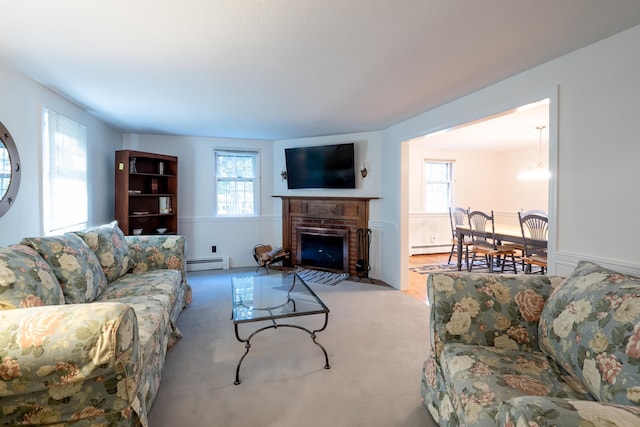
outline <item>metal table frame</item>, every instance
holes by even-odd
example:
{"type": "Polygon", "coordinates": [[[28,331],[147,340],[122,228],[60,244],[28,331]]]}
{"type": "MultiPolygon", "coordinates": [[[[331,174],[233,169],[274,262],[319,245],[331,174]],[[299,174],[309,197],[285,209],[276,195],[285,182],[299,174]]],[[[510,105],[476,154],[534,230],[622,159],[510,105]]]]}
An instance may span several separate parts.
{"type": "MultiPolygon", "coordinates": [[[[236,339],[240,342],[245,343],[245,351],[238,363],[236,368],[234,385],[237,385],[241,383],[239,376],[241,366],[251,347],[251,339],[260,332],[271,329],[284,328],[293,328],[306,332],[310,336],[312,340],[322,351],[324,355],[325,362],[324,369],[330,369],[328,354],[326,350],[317,340],[317,334],[325,330],[328,324],[329,310],[323,302],[303,280],[295,273],[290,287],[286,294],[286,300],[277,305],[262,307],[249,307],[254,311],[265,312],[265,315],[249,319],[236,319],[235,314],[235,309],[232,313],[232,317],[236,339]],[[299,325],[288,323],[280,323],[276,320],[318,314],[324,314],[324,321],[322,327],[312,330],[299,325]],[[318,310],[298,311],[296,304],[296,299],[292,292],[296,287],[301,288],[305,294],[311,296],[319,306],[318,310]],[[260,328],[249,334],[247,338],[241,338],[239,330],[239,325],[245,323],[258,322],[261,321],[268,321],[272,324],[260,328]],[[285,308],[291,304],[291,311],[284,313],[278,313],[279,309],[285,308]]],[[[234,308],[243,307],[244,303],[241,301],[234,303],[234,308]]]]}

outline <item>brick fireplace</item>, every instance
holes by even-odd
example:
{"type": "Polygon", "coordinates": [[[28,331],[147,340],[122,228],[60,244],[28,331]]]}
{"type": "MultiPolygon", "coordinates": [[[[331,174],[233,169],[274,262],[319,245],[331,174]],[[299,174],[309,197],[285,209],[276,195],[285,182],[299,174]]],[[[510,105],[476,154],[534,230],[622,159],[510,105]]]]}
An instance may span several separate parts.
{"type": "Polygon", "coordinates": [[[358,229],[368,229],[369,201],[373,198],[321,197],[314,197],[276,196],[282,198],[282,207],[283,247],[291,251],[291,256],[286,265],[290,267],[296,265],[304,265],[326,270],[348,272],[352,275],[356,275],[356,264],[358,260],[358,229]]]}

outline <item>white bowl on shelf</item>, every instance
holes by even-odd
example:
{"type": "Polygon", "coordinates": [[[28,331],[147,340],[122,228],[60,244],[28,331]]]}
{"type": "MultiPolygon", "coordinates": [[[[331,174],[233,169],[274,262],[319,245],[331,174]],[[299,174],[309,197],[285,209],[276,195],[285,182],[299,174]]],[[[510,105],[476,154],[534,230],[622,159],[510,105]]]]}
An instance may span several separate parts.
{"type": "Polygon", "coordinates": [[[143,230],[142,228],[135,228],[137,229],[133,229],[133,235],[141,235],[143,230]]]}
{"type": "Polygon", "coordinates": [[[167,228],[158,228],[157,231],[159,234],[163,234],[163,233],[167,232],[167,228]]]}

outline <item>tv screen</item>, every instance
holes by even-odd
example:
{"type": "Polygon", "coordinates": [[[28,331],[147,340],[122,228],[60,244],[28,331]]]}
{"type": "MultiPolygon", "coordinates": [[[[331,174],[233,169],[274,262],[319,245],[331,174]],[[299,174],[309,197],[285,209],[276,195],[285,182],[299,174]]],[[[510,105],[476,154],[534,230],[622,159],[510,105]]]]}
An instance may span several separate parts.
{"type": "Polygon", "coordinates": [[[345,143],[343,144],[291,148],[285,149],[285,155],[287,175],[287,183],[288,189],[355,189],[355,174],[354,143],[345,143]]]}

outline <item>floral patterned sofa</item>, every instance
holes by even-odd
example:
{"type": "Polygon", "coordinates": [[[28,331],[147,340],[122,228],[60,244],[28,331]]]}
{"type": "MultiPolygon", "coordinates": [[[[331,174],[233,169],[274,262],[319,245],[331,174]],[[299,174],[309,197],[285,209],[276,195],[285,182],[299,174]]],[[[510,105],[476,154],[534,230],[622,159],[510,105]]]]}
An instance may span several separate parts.
{"type": "Polygon", "coordinates": [[[166,351],[181,336],[175,321],[191,300],[191,290],[186,281],[184,237],[172,235],[144,236],[124,236],[115,222],[78,232],[49,237],[24,238],[20,243],[0,249],[0,425],[147,426],[147,416],[159,387],[166,351]]]}
{"type": "Polygon", "coordinates": [[[516,426],[520,427],[567,426],[640,426],[640,278],[618,273],[591,262],[581,261],[570,276],[564,279],[537,275],[433,274],[428,277],[427,286],[430,309],[430,332],[431,352],[423,366],[421,390],[424,404],[440,426],[516,426]]]}

